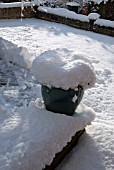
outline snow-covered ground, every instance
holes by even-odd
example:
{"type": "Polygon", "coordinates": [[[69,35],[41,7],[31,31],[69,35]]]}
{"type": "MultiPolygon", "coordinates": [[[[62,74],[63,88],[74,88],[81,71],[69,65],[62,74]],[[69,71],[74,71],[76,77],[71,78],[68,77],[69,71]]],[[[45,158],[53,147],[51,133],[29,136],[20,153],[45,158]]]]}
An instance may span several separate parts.
{"type": "MultiPolygon", "coordinates": [[[[31,61],[33,61],[36,57],[42,53],[50,49],[51,50],[58,48],[66,48],[80,54],[88,56],[88,58],[92,63],[94,67],[97,79],[94,87],[85,91],[84,97],[81,103],[82,103],[94,109],[96,113],[96,117],[92,125],[86,128],[86,133],[82,137],[77,145],[66,158],[57,169],[60,170],[65,170],[69,169],[74,170],[76,169],[81,170],[114,170],[114,89],[114,71],[113,67],[114,63],[114,38],[107,36],[85,31],[69,27],[64,25],[46,21],[34,19],[26,19],[22,20],[0,20],[0,36],[6,40],[11,41],[11,43],[27,48],[31,55],[31,61]]],[[[12,63],[7,65],[3,60],[0,60],[0,70],[1,76],[7,82],[5,86],[0,87],[0,117],[1,122],[4,121],[7,129],[7,123],[6,118],[12,116],[14,122],[11,128],[15,127],[19,122],[19,118],[17,114],[14,116],[9,114],[10,111],[15,112],[17,107],[24,106],[26,107],[31,101],[35,101],[40,95],[40,87],[35,79],[31,74],[30,70],[28,70],[12,63]],[[10,86],[11,81],[19,86],[10,86]]],[[[3,160],[1,156],[0,161],[0,165],[3,165],[3,160]]],[[[10,144],[6,147],[10,152],[11,146],[10,144]]],[[[19,148],[15,148],[14,153],[19,148]]],[[[4,169],[0,167],[0,170],[4,169]]],[[[7,139],[7,136],[4,137],[7,139]]],[[[8,153],[6,156],[8,157],[8,153]]]]}

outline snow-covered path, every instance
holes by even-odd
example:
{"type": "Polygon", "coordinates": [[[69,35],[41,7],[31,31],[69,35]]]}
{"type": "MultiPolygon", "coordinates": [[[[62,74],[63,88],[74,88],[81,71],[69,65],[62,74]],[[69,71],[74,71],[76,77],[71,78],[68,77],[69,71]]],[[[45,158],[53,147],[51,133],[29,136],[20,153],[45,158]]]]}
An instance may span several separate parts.
{"type": "Polygon", "coordinates": [[[88,56],[89,59],[92,60],[97,78],[97,81],[94,88],[86,91],[82,102],[87,105],[93,108],[96,112],[96,118],[91,126],[87,129],[87,133],[83,136],[77,146],[61,164],[58,168],[58,170],[65,170],[69,169],[74,170],[113,170],[114,168],[114,67],[114,38],[107,36],[81,30],[69,27],[64,25],[51,22],[47,22],[42,20],[32,19],[27,19],[23,20],[0,20],[0,37],[10,41],[15,44],[26,47],[31,54],[32,60],[38,55],[45,51],[50,49],[63,48],[67,48],[74,51],[88,56]]]}

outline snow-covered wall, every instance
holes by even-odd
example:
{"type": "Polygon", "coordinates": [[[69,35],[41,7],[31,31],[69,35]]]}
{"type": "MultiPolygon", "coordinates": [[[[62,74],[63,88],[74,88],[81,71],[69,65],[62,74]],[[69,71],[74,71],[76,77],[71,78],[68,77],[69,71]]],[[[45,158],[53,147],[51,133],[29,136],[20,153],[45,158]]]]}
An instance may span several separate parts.
{"type": "MultiPolygon", "coordinates": [[[[35,15],[36,18],[51,21],[62,23],[76,28],[92,31],[103,34],[107,35],[114,36],[114,21],[112,21],[100,19],[97,17],[98,18],[95,22],[95,19],[91,24],[91,18],[92,20],[94,16],[92,14],[92,19],[90,16],[86,16],[79,14],[77,14],[73,12],[67,10],[67,12],[62,12],[65,10],[59,9],[61,8],[54,10],[56,9],[50,9],[50,7],[47,11],[47,8],[40,7],[39,6],[38,11],[35,15]],[[73,15],[70,14],[73,13],[73,15]]],[[[96,17],[95,15],[95,17],[94,20],[96,17]]]]}
{"type": "Polygon", "coordinates": [[[37,10],[37,6],[36,5],[33,11],[33,3],[23,3],[19,2],[17,3],[10,3],[6,4],[0,3],[0,19],[8,19],[27,18],[32,18],[32,17],[40,19],[62,23],[76,28],[93,31],[99,33],[105,34],[107,35],[114,36],[114,21],[112,21],[101,19],[97,19],[95,22],[91,23],[90,20],[89,16],[81,15],[82,14],[77,14],[74,12],[64,8],[56,8],[44,7],[40,6],[37,10]],[[23,9],[24,7],[24,11],[23,9]]]}
{"type": "Polygon", "coordinates": [[[29,2],[22,2],[24,3],[18,2],[14,2],[16,3],[0,3],[0,8],[9,8],[20,7],[24,5],[26,7],[31,6],[31,3],[29,2]]]}
{"type": "Polygon", "coordinates": [[[114,28],[114,21],[107,20],[103,19],[98,19],[93,23],[100,26],[101,26],[114,28]]]}
{"type": "Polygon", "coordinates": [[[89,22],[89,20],[87,16],[79,14],[74,13],[76,12],[70,11],[68,9],[62,8],[56,8],[44,7],[40,6],[39,8],[38,6],[38,11],[39,11],[47,13],[54,14],[60,16],[61,16],[72,19],[77,20],[79,20],[83,22],[89,22]]]}
{"type": "Polygon", "coordinates": [[[0,3],[0,19],[17,19],[22,17],[25,18],[29,18],[33,17],[34,14],[32,9],[30,3],[20,4],[22,3],[0,3]]]}

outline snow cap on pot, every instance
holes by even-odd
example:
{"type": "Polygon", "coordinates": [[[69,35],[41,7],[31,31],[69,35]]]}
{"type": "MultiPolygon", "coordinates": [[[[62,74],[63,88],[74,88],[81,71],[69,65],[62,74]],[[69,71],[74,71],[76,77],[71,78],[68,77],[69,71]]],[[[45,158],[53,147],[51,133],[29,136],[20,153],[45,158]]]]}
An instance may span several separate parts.
{"type": "Polygon", "coordinates": [[[95,76],[90,61],[84,57],[85,56],[73,54],[73,52],[66,49],[57,49],[55,50],[50,50],[45,52],[35,59],[32,66],[32,70],[33,74],[41,85],[42,96],[44,101],[44,104],[47,110],[57,113],[60,113],[72,116],[82,99],[84,93],[84,89],[86,89],[93,86],[95,82],[95,76]]]}
{"type": "Polygon", "coordinates": [[[32,72],[35,77],[40,84],[45,85],[49,87],[53,87],[60,88],[65,90],[72,89],[76,89],[78,85],[82,86],[84,90],[90,88],[94,85],[96,79],[95,76],[93,69],[93,67],[90,60],[84,56],[80,54],[75,54],[74,52],[67,49],[57,49],[53,50],[49,50],[43,53],[34,60],[32,66],[32,72]]]}

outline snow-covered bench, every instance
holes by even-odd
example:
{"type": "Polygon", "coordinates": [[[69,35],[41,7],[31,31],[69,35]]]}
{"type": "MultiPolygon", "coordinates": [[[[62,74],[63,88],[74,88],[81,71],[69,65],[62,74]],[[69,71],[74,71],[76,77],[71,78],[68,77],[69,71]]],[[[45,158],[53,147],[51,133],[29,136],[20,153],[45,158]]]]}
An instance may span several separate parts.
{"type": "MultiPolygon", "coordinates": [[[[22,170],[37,170],[35,169],[41,170],[45,168],[49,169],[50,167],[57,166],[58,162],[55,161],[58,153],[62,151],[65,146],[66,148],[64,151],[65,153],[62,158],[62,160],[67,152],[65,150],[71,145],[70,148],[74,146],[80,136],[84,132],[83,129],[88,125],[90,125],[94,118],[94,112],[92,109],[85,107],[80,107],[74,115],[73,117],[62,114],[54,114],[51,112],[45,110],[41,104],[39,106],[39,102],[31,102],[28,107],[22,107],[15,110],[9,114],[4,110],[5,118],[5,122],[1,116],[0,120],[1,124],[0,129],[0,139],[1,143],[0,148],[0,160],[1,168],[7,170],[13,170],[13,169],[17,170],[21,169],[22,170]],[[70,144],[71,140],[73,136],[75,136],[72,144],[70,144]]],[[[60,159],[61,161],[61,157],[59,154],[60,159]]]]}

